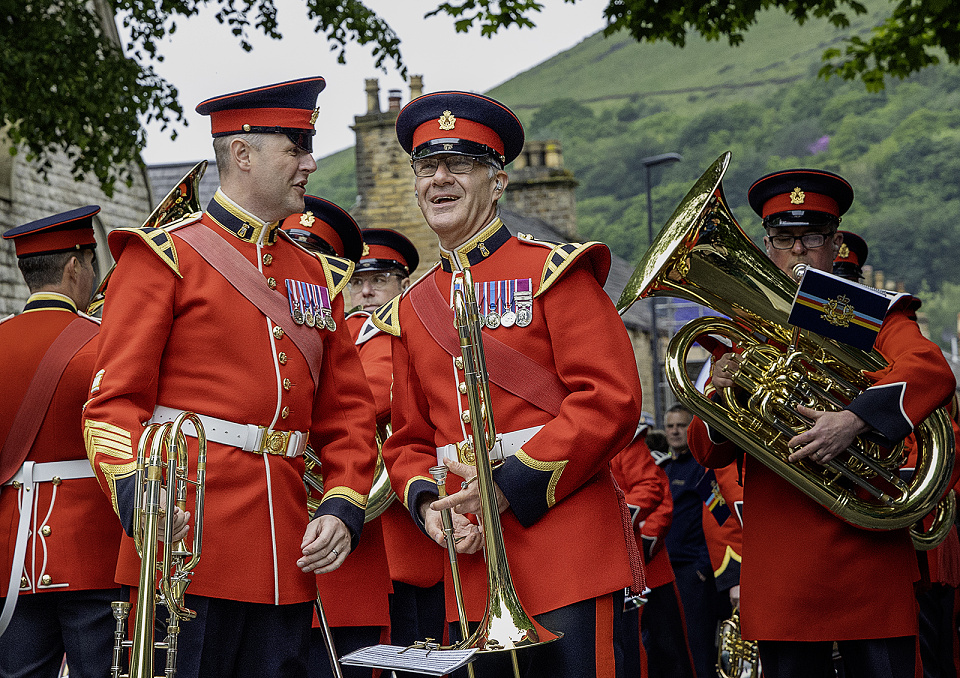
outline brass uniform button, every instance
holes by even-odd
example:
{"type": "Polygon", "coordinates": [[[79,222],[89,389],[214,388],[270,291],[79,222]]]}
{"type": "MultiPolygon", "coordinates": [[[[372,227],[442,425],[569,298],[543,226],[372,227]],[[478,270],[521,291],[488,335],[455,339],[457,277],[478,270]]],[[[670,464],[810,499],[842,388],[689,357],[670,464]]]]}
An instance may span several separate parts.
{"type": "Polygon", "coordinates": [[[284,390],[290,390],[292,383],[289,378],[284,378],[282,384],[284,390]]]}
{"type": "Polygon", "coordinates": [[[265,253],[264,255],[263,253],[262,259],[263,265],[267,266],[271,265],[271,264],[273,260],[273,255],[269,253],[265,253]]]}
{"type": "Polygon", "coordinates": [[[462,356],[459,356],[455,358],[455,365],[458,370],[462,370],[463,368],[463,360],[462,356]]]}
{"type": "Polygon", "coordinates": [[[44,574],[41,578],[41,585],[45,586],[49,586],[52,582],[52,578],[49,574],[44,574]]]}
{"type": "Polygon", "coordinates": [[[277,285],[275,278],[271,277],[267,279],[267,284],[270,289],[276,289],[277,285]]]}
{"type": "Polygon", "coordinates": [[[284,335],[284,333],[283,329],[279,326],[275,326],[273,329],[273,334],[276,339],[282,339],[284,335]]]}
{"type": "Polygon", "coordinates": [[[463,411],[461,415],[461,419],[463,423],[469,424],[471,420],[470,413],[469,411],[463,411]]]}
{"type": "Polygon", "coordinates": [[[50,536],[52,532],[52,528],[48,525],[46,525],[42,527],[41,532],[42,536],[46,537],[50,536]]]}
{"type": "Polygon", "coordinates": [[[289,416],[290,411],[289,407],[285,406],[281,412],[281,416],[284,420],[285,419],[289,416]]]}
{"type": "Polygon", "coordinates": [[[51,480],[52,485],[57,486],[58,486],[62,483],[62,479],[58,476],[54,476],[51,480]]]}
{"type": "Polygon", "coordinates": [[[25,589],[29,588],[29,582],[26,576],[22,576],[20,582],[20,589],[25,589]]]}
{"type": "Polygon", "coordinates": [[[467,390],[467,386],[465,382],[459,382],[458,387],[459,393],[464,394],[466,394],[467,390]]]}
{"type": "Polygon", "coordinates": [[[284,352],[280,352],[278,355],[278,360],[279,364],[284,365],[286,364],[287,360],[287,356],[284,352]]]}

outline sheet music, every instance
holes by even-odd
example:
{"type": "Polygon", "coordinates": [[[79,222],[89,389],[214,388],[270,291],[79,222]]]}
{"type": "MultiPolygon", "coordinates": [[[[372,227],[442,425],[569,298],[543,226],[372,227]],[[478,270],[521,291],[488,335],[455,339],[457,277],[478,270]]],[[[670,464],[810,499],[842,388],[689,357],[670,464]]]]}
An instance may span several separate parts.
{"type": "Polygon", "coordinates": [[[455,670],[472,661],[478,649],[460,650],[429,650],[421,648],[408,648],[390,645],[376,645],[361,649],[344,656],[339,660],[343,664],[415,672],[435,676],[442,676],[455,670]]]}

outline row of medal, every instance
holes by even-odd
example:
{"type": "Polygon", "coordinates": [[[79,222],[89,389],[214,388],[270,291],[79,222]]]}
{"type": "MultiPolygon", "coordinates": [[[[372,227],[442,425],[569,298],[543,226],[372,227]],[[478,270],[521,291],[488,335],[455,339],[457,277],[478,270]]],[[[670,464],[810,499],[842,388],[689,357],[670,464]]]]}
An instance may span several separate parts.
{"type": "Polygon", "coordinates": [[[286,284],[291,315],[296,324],[335,331],[337,326],[332,314],[332,305],[327,287],[301,281],[287,279],[286,284]]]}
{"type": "Polygon", "coordinates": [[[487,329],[515,326],[526,327],[532,322],[532,280],[528,278],[481,282],[475,282],[475,292],[480,314],[487,329]]]}

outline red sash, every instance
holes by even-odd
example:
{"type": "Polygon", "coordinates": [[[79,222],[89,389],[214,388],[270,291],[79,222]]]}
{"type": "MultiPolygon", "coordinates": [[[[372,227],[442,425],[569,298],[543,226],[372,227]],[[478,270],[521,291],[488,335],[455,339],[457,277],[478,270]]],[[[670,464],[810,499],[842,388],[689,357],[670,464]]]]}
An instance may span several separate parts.
{"type": "Polygon", "coordinates": [[[15,475],[27,457],[45,417],[60,379],[68,363],[84,345],[97,335],[99,327],[96,323],[79,316],[62,330],[43,356],[29,385],[14,419],[9,433],[0,452],[0,485],[5,484],[15,475]]]}
{"type": "Polygon", "coordinates": [[[280,293],[267,287],[259,270],[234,248],[204,224],[198,222],[176,231],[176,235],[189,244],[213,268],[218,272],[242,295],[289,336],[308,363],[315,385],[318,385],[323,353],[323,344],[321,333],[313,328],[296,324],[290,315],[287,299],[280,293]]]}

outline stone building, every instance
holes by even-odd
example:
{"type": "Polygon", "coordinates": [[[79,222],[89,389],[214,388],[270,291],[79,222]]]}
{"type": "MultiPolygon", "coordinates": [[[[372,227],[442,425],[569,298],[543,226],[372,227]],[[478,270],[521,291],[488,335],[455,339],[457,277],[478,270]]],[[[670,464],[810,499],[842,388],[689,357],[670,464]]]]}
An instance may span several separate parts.
{"type": "MultiPolygon", "coordinates": [[[[117,184],[113,197],[107,199],[95,177],[89,176],[81,181],[75,181],[70,171],[71,165],[65,153],[56,158],[45,182],[34,165],[27,161],[23,152],[13,155],[9,153],[11,143],[8,137],[0,130],[0,232],[50,215],[91,204],[101,205],[101,212],[93,218],[98,242],[97,258],[101,275],[111,268],[113,262],[106,244],[106,233],[114,228],[126,226],[139,226],[151,211],[154,199],[151,193],[145,170],[133,168],[134,183],[129,187],[121,182],[117,184]]],[[[14,243],[4,240],[0,242],[0,316],[20,311],[29,293],[17,266],[14,243]]]]}

